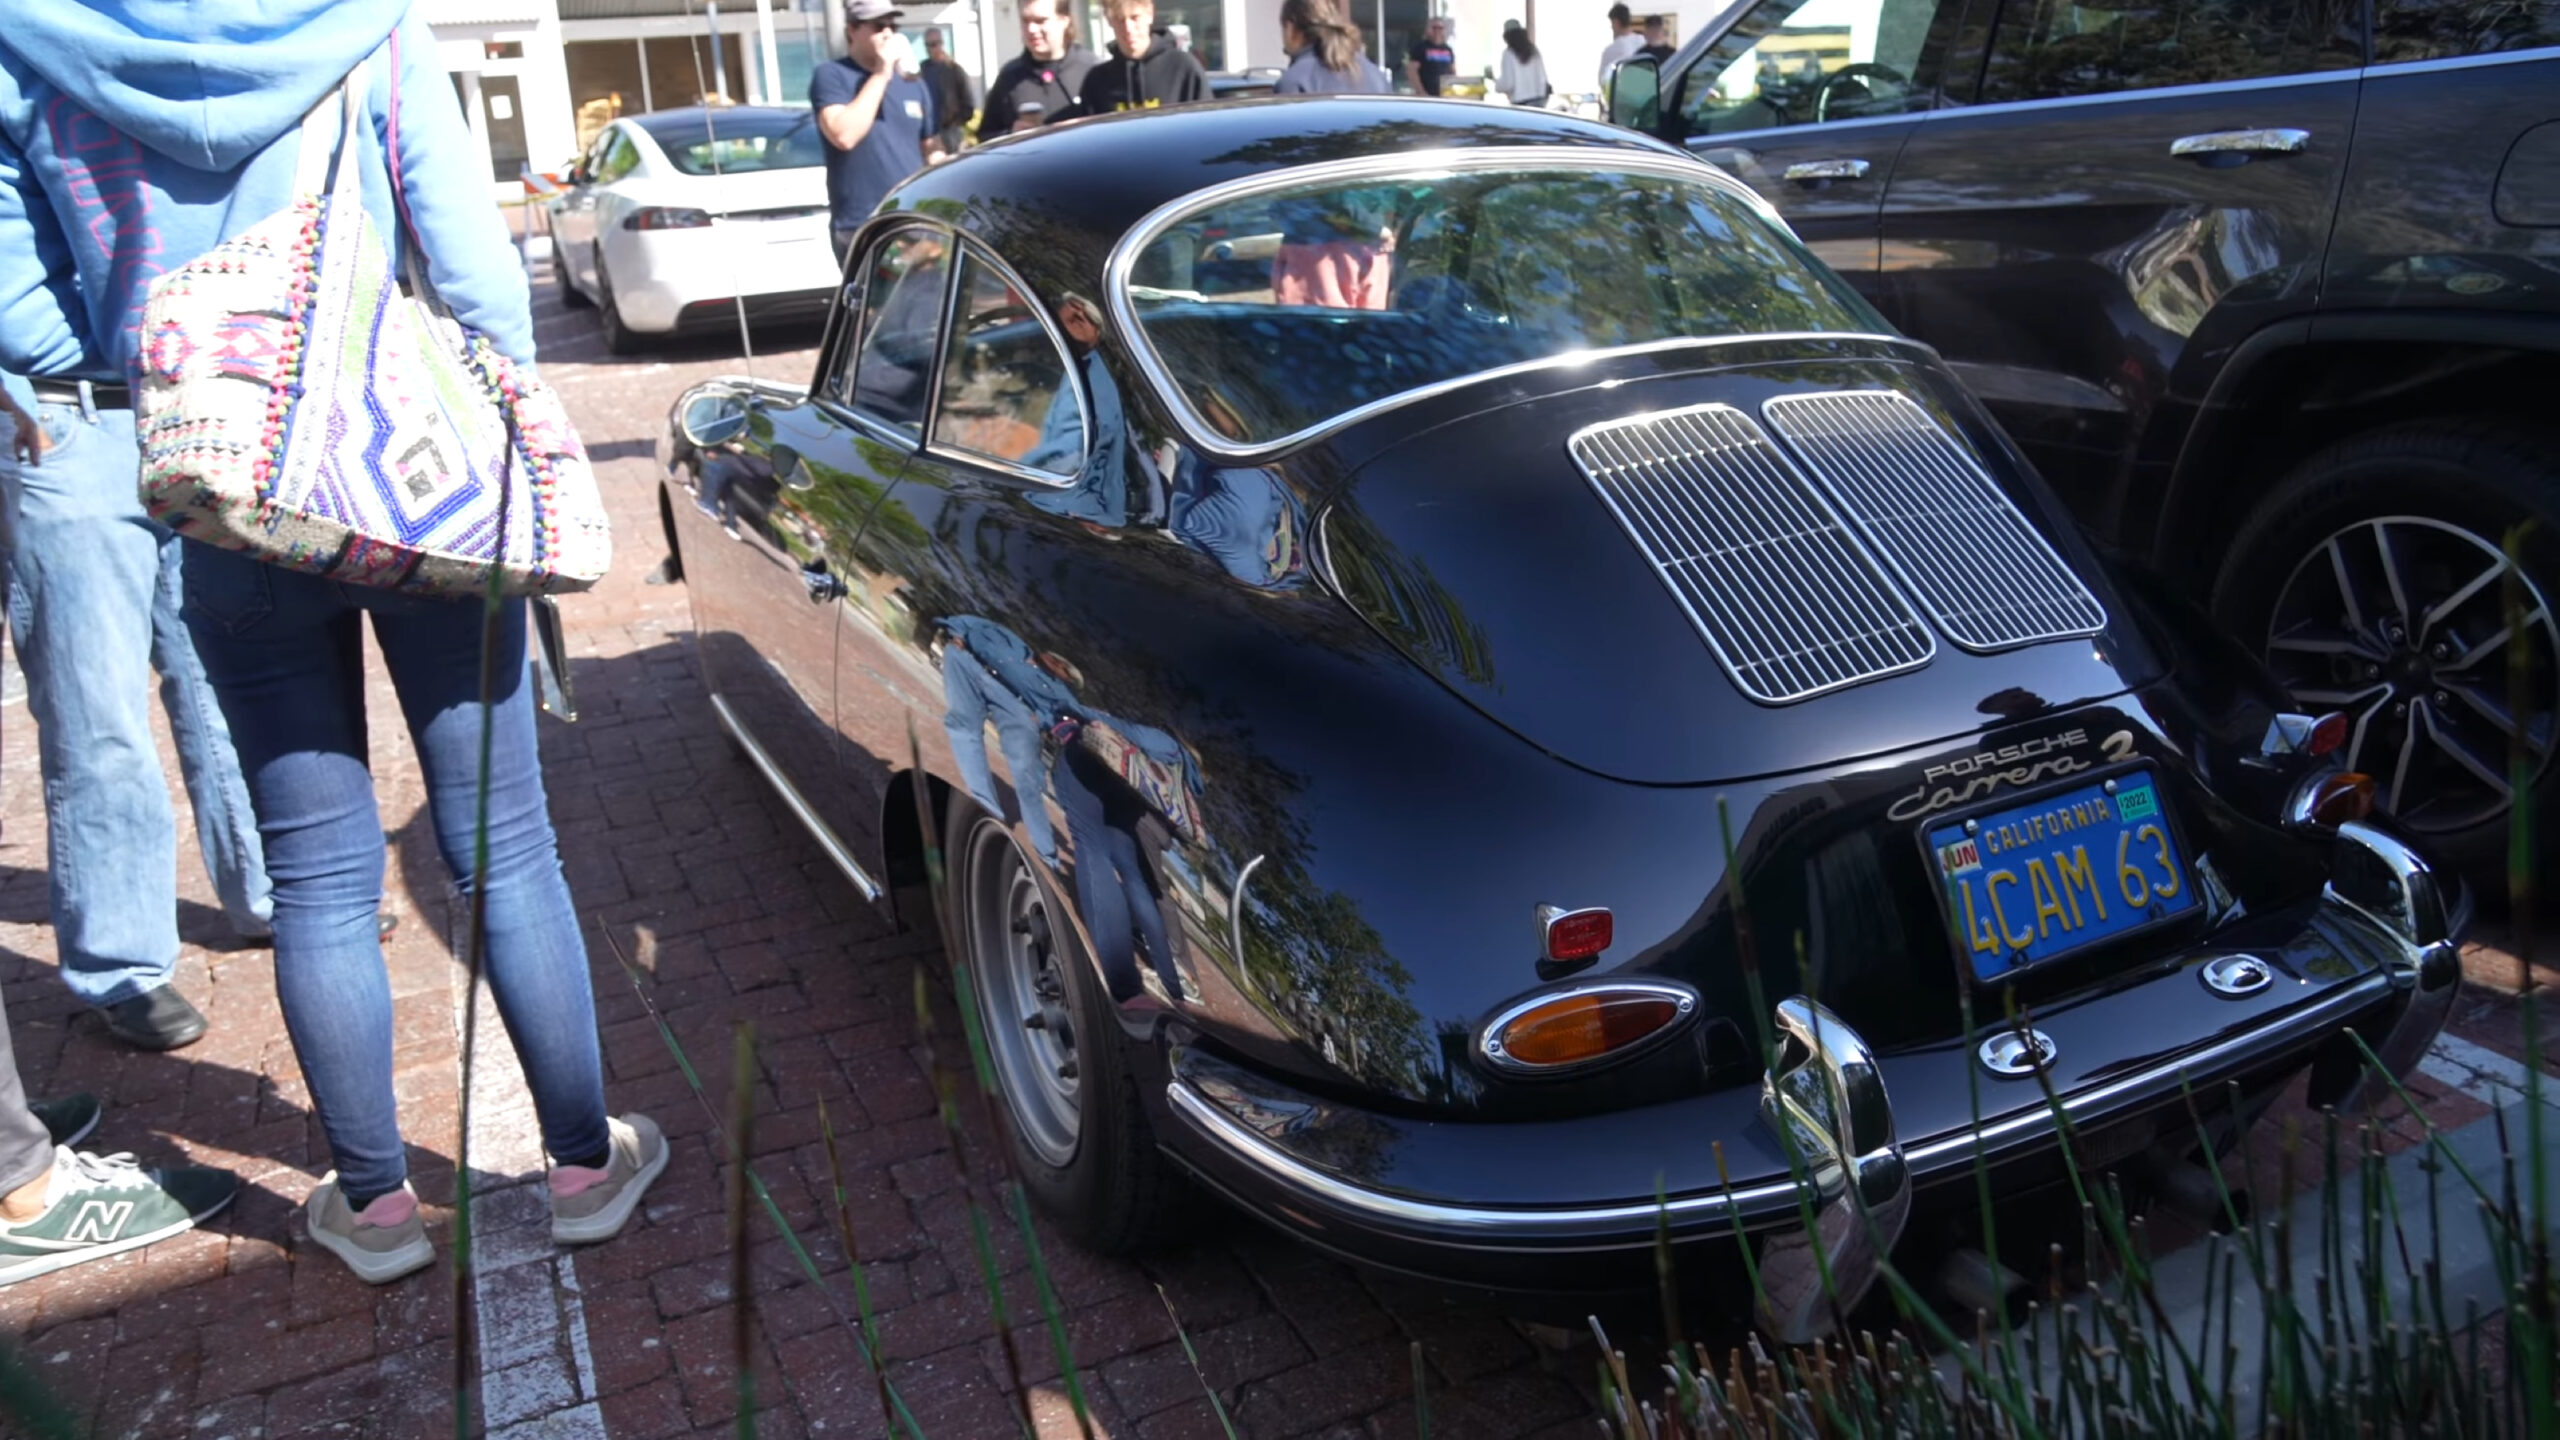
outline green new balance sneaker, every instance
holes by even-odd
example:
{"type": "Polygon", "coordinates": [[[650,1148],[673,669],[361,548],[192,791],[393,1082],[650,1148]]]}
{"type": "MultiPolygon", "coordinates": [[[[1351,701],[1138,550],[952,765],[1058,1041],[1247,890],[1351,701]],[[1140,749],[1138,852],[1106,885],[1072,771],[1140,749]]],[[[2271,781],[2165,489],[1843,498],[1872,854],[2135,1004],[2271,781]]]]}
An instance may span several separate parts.
{"type": "Polygon", "coordinates": [[[42,1213],[24,1222],[0,1221],[0,1285],[10,1284],[101,1257],[139,1248],[185,1231],[233,1201],[241,1184],[232,1172],[198,1167],[145,1170],[128,1154],[101,1156],[58,1147],[42,1213]]]}

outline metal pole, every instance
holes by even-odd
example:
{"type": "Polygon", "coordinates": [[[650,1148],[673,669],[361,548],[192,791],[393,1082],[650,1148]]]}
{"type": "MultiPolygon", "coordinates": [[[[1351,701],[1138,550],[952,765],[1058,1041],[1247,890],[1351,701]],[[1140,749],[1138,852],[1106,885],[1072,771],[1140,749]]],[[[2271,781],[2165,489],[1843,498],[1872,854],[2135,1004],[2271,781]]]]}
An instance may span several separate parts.
{"type": "Polygon", "coordinates": [[[762,88],[765,105],[777,105],[783,103],[777,39],[770,0],[756,0],[756,12],[763,77],[762,88]]]}
{"type": "Polygon", "coordinates": [[[709,0],[705,7],[710,29],[710,54],[714,94],[721,103],[727,103],[730,98],[727,90],[725,64],[718,0],[709,0]]]}
{"type": "Polygon", "coordinates": [[[1377,0],[1375,8],[1375,24],[1374,33],[1378,50],[1377,62],[1382,68],[1387,69],[1391,78],[1397,73],[1395,67],[1389,65],[1386,51],[1385,0],[1377,0]]]}

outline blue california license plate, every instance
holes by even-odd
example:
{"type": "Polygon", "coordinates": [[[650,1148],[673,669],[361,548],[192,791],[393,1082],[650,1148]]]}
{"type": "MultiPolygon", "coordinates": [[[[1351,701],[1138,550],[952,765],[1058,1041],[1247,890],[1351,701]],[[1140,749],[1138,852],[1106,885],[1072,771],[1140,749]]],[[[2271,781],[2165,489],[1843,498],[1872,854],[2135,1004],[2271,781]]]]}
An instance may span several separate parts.
{"type": "Polygon", "coordinates": [[[2194,888],[2160,799],[2153,775],[2134,771],[2023,803],[1927,827],[1926,839],[1964,950],[1978,979],[1993,979],[2185,912],[2197,905],[2194,888]]]}

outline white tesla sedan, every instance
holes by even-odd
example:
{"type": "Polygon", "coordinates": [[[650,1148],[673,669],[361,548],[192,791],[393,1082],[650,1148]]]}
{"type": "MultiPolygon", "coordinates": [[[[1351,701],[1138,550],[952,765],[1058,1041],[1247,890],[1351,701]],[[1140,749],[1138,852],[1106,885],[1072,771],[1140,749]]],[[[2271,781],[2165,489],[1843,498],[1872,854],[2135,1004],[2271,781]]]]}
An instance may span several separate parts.
{"type": "Polygon", "coordinates": [[[735,106],[712,109],[689,107],[620,118],[603,129],[573,169],[568,188],[549,203],[555,272],[564,304],[599,308],[609,349],[629,354],[649,338],[692,328],[734,324],[732,300],[745,298],[751,318],[822,316],[840,276],[830,244],[823,138],[807,108],[735,106]]]}

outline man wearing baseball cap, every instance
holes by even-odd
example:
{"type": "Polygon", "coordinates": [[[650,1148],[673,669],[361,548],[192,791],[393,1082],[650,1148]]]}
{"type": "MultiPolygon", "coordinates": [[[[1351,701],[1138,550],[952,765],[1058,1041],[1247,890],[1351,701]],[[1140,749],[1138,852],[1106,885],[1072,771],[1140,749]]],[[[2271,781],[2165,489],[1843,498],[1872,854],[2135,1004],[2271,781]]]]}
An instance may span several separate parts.
{"type": "Polygon", "coordinates": [[[911,48],[897,29],[903,12],[888,0],[846,0],[847,54],[820,67],[812,75],[809,96],[827,146],[827,177],[833,235],[840,264],[847,256],[852,236],[892,187],[942,154],[932,95],[919,77],[911,48]]]}

